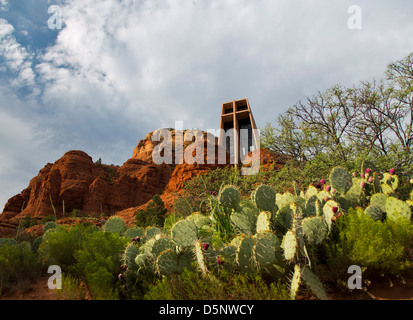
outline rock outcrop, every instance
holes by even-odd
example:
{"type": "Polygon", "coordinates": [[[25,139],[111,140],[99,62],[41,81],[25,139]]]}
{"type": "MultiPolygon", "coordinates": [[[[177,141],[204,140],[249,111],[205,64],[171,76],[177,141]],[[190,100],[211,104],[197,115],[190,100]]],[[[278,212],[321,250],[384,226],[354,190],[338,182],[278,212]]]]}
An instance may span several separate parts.
{"type": "MultiPolygon", "coordinates": [[[[197,176],[219,167],[229,166],[229,155],[217,146],[217,139],[203,131],[204,140],[196,142],[184,141],[182,153],[188,161],[176,162],[169,164],[155,164],[152,158],[152,152],[160,142],[152,139],[154,133],[150,133],[142,140],[138,144],[133,153],[132,158],[126,161],[122,166],[106,165],[93,162],[91,157],[82,151],[69,151],[53,164],[49,163],[30,181],[29,186],[20,193],[9,199],[0,218],[0,237],[15,233],[18,223],[27,216],[40,220],[45,217],[56,215],[58,219],[67,219],[76,213],[87,216],[98,217],[102,214],[109,215],[117,214],[121,216],[128,222],[133,222],[134,214],[137,209],[145,207],[155,194],[160,194],[166,206],[170,211],[174,201],[182,189],[185,182],[197,176]],[[221,150],[225,156],[225,164],[209,164],[207,159],[208,151],[212,148],[214,152],[216,161],[221,150]],[[190,161],[191,157],[197,161],[193,165],[190,161]]],[[[267,168],[280,167],[283,160],[277,160],[267,151],[260,151],[261,163],[267,168]]],[[[175,146],[176,133],[171,129],[169,138],[173,146],[172,151],[172,160],[180,149],[175,146]]]]}

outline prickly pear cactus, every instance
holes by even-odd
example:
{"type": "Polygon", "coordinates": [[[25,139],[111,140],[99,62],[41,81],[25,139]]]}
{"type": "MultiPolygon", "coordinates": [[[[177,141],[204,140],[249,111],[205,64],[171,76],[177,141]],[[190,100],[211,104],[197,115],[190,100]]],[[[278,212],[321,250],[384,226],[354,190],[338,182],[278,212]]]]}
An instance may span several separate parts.
{"type": "Polygon", "coordinates": [[[243,272],[249,273],[253,271],[253,249],[255,242],[254,238],[247,236],[242,236],[242,240],[236,250],[236,254],[235,259],[236,263],[238,266],[240,271],[243,272]]]}
{"type": "Polygon", "coordinates": [[[276,253],[275,248],[271,239],[262,234],[256,238],[255,243],[253,247],[253,257],[256,265],[260,268],[267,268],[278,262],[278,259],[276,253]]]}
{"type": "Polygon", "coordinates": [[[220,204],[224,207],[233,209],[237,209],[239,205],[241,200],[241,196],[240,192],[237,187],[233,186],[226,186],[220,191],[219,196],[219,200],[220,204]]]}
{"type": "Polygon", "coordinates": [[[247,208],[239,208],[241,209],[237,211],[233,210],[230,218],[234,228],[238,233],[253,235],[255,233],[257,220],[256,219],[255,215],[251,214],[252,213],[247,210],[247,208]]]}
{"type": "Polygon", "coordinates": [[[58,224],[52,221],[48,221],[43,227],[43,232],[44,234],[47,230],[51,229],[59,227],[58,226],[58,224]]]}
{"type": "Polygon", "coordinates": [[[157,227],[150,227],[146,229],[145,233],[146,237],[151,238],[152,238],[162,233],[161,229],[157,227]]]}
{"type": "Polygon", "coordinates": [[[389,173],[385,173],[383,174],[382,183],[385,184],[389,185],[392,189],[394,191],[398,188],[399,182],[398,176],[394,174],[393,175],[389,173]]]}
{"type": "Polygon", "coordinates": [[[198,229],[195,223],[189,220],[183,220],[179,221],[172,227],[171,232],[172,239],[174,240],[177,245],[184,247],[188,247],[193,245],[198,238],[198,229]]]}
{"type": "Polygon", "coordinates": [[[317,216],[313,217],[309,217],[305,218],[301,221],[304,236],[308,242],[309,243],[313,245],[317,245],[319,244],[327,237],[328,233],[328,227],[325,221],[322,217],[318,217],[317,216]]]}
{"type": "Polygon", "coordinates": [[[159,274],[165,276],[173,273],[177,273],[179,270],[178,264],[179,264],[178,256],[175,250],[169,249],[167,249],[160,254],[156,260],[156,269],[159,274]]]}
{"type": "Polygon", "coordinates": [[[340,167],[334,167],[330,173],[330,177],[329,177],[332,188],[336,190],[338,192],[342,194],[344,194],[351,188],[352,184],[352,177],[350,173],[344,168],[340,167]]]}
{"type": "Polygon", "coordinates": [[[123,219],[119,217],[115,216],[113,216],[109,218],[103,226],[103,230],[106,232],[110,232],[120,234],[120,235],[124,233],[125,229],[125,223],[123,219]]]}
{"type": "Polygon", "coordinates": [[[306,267],[305,266],[302,270],[301,275],[303,281],[306,286],[318,299],[323,300],[328,300],[328,298],[321,282],[317,276],[311,271],[306,267]]]}
{"type": "Polygon", "coordinates": [[[135,263],[137,267],[137,272],[139,273],[151,271],[154,271],[153,266],[154,268],[154,263],[155,263],[153,255],[149,253],[139,253],[135,258],[135,263]]]}
{"type": "Polygon", "coordinates": [[[257,206],[260,210],[267,211],[273,211],[276,205],[276,194],[273,188],[267,185],[260,185],[255,191],[255,197],[254,195],[255,202],[257,206]]]}
{"type": "Polygon", "coordinates": [[[133,227],[128,229],[124,232],[123,236],[128,238],[132,239],[136,237],[143,237],[145,234],[145,230],[141,228],[137,227],[133,227]]]}
{"type": "Polygon", "coordinates": [[[301,269],[300,265],[296,264],[294,267],[294,271],[293,275],[291,279],[290,288],[290,298],[293,300],[295,300],[300,288],[302,280],[301,279],[301,269]]]}
{"type": "Polygon", "coordinates": [[[406,219],[410,220],[411,218],[411,211],[409,205],[405,202],[396,198],[392,197],[388,197],[386,201],[386,206],[385,204],[386,210],[387,218],[393,220],[402,219],[406,219]]]}
{"type": "Polygon", "coordinates": [[[272,230],[271,213],[272,212],[265,211],[261,211],[258,217],[256,225],[256,233],[263,232],[263,231],[272,230]]]}
{"type": "Polygon", "coordinates": [[[382,221],[384,218],[384,214],[385,214],[378,205],[372,204],[370,204],[364,211],[366,215],[373,219],[375,221],[382,221]]]}
{"type": "Polygon", "coordinates": [[[323,216],[325,221],[327,225],[329,230],[331,230],[332,223],[332,219],[335,217],[338,212],[341,212],[340,204],[337,202],[333,200],[330,200],[326,202],[323,208],[323,216]]]}
{"type": "Polygon", "coordinates": [[[283,240],[282,245],[284,252],[284,258],[290,262],[295,261],[298,250],[298,246],[299,246],[297,238],[295,233],[291,230],[289,230],[285,235],[283,240]]]}
{"type": "Polygon", "coordinates": [[[155,241],[155,242],[152,247],[152,254],[156,257],[160,255],[160,253],[168,249],[176,250],[176,245],[174,241],[172,239],[168,238],[164,237],[166,238],[161,238],[155,241]]]}
{"type": "Polygon", "coordinates": [[[122,260],[123,264],[127,266],[129,270],[130,269],[136,269],[137,267],[137,265],[135,263],[135,259],[138,254],[139,254],[139,250],[138,247],[131,243],[126,248],[122,256],[122,260]]]}

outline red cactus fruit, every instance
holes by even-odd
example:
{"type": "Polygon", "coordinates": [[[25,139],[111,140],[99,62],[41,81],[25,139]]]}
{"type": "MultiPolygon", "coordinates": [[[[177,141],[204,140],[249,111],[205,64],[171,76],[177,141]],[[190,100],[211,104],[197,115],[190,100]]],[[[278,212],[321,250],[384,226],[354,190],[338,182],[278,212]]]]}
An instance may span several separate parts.
{"type": "Polygon", "coordinates": [[[332,209],[334,214],[337,213],[338,209],[338,207],[334,206],[332,209]]]}
{"type": "Polygon", "coordinates": [[[371,183],[373,182],[373,177],[369,177],[368,182],[371,183]]]}
{"type": "Polygon", "coordinates": [[[207,251],[209,247],[209,243],[204,243],[202,247],[204,251],[207,251]]]}
{"type": "Polygon", "coordinates": [[[327,185],[325,188],[326,191],[331,191],[331,186],[327,185]]]}
{"type": "Polygon", "coordinates": [[[221,265],[225,262],[220,258],[222,257],[218,256],[217,261],[218,265],[221,265]]]}
{"type": "Polygon", "coordinates": [[[320,182],[321,185],[323,185],[327,182],[323,179],[321,179],[320,182]]]}
{"type": "Polygon", "coordinates": [[[356,177],[357,175],[357,173],[355,172],[353,172],[353,177],[356,177]]]}
{"type": "Polygon", "coordinates": [[[368,167],[365,171],[365,173],[371,173],[371,169],[369,168],[368,167]]]}
{"type": "Polygon", "coordinates": [[[359,176],[363,179],[365,178],[365,174],[363,173],[359,176]]]}
{"type": "Polygon", "coordinates": [[[395,174],[395,169],[393,168],[390,169],[390,174],[393,175],[395,174]]]}
{"type": "Polygon", "coordinates": [[[363,181],[361,181],[360,186],[360,188],[364,188],[365,186],[365,182],[363,181]]]}

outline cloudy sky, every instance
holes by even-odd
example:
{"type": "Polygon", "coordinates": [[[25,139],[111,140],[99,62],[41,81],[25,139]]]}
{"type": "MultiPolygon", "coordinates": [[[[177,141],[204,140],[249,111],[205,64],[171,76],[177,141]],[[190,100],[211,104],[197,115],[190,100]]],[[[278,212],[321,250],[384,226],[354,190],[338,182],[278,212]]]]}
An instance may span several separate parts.
{"type": "Polygon", "coordinates": [[[349,86],[363,80],[381,79],[388,64],[404,57],[413,51],[413,1],[341,0],[131,0],[0,0],[0,213],[8,198],[23,190],[46,163],[55,161],[69,150],[83,150],[96,160],[101,156],[104,163],[121,165],[132,156],[133,149],[148,132],[164,127],[174,127],[175,121],[184,121],[184,128],[214,129],[218,128],[221,103],[248,97],[258,126],[262,128],[300,99],[338,84],[349,86]],[[357,4],[361,10],[361,17],[348,8],[357,4]]]}

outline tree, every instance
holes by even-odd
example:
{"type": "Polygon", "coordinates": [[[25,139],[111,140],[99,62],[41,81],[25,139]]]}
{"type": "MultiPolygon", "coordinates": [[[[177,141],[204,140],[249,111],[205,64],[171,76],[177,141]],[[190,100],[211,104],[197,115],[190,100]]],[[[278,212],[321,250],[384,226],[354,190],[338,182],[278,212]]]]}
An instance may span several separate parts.
{"type": "Polygon", "coordinates": [[[155,226],[159,227],[163,227],[167,211],[163,202],[159,195],[154,195],[151,202],[148,205],[145,210],[139,209],[135,214],[135,221],[138,226],[142,227],[155,226]]]}
{"type": "Polygon", "coordinates": [[[396,167],[407,169],[413,165],[413,53],[405,58],[389,65],[387,69],[387,79],[371,82],[365,81],[356,86],[347,88],[337,85],[323,92],[319,92],[312,97],[301,100],[277,118],[278,128],[274,128],[268,123],[262,133],[262,145],[272,150],[291,156],[299,161],[307,161],[312,159],[320,153],[325,153],[341,162],[345,162],[360,154],[374,158],[378,157],[391,158],[396,167]]]}

